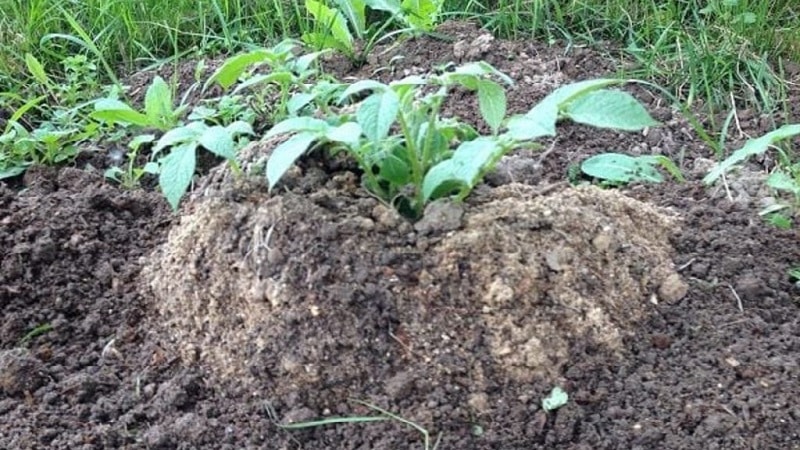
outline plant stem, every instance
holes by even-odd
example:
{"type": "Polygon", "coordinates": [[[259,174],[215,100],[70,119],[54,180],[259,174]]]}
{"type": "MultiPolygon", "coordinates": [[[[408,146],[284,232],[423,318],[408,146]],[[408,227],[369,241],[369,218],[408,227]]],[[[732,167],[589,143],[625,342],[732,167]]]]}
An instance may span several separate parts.
{"type": "Polygon", "coordinates": [[[415,189],[415,196],[413,208],[417,215],[421,212],[424,201],[422,187],[424,173],[424,169],[419,158],[419,153],[416,147],[416,141],[404,112],[401,112],[398,116],[398,120],[400,124],[402,132],[405,138],[406,149],[411,166],[412,178],[415,189]]]}

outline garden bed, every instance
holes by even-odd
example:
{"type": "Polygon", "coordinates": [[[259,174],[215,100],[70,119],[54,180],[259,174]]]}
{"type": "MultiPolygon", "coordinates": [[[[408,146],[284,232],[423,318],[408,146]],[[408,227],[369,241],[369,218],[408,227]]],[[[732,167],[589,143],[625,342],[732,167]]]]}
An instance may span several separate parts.
{"type": "MultiPolygon", "coordinates": [[[[0,237],[3,249],[0,297],[4,319],[0,331],[0,440],[6,448],[147,448],[390,449],[423,448],[423,435],[397,420],[288,430],[277,425],[333,417],[377,415],[355,399],[375,405],[427,429],[440,449],[799,448],[800,409],[795,400],[800,391],[800,292],[785,273],[800,257],[797,232],[772,229],[756,215],[763,195],[756,165],[731,179],[729,190],[701,184],[714,156],[683,118],[655,95],[633,90],[662,126],[644,133],[618,133],[565,123],[543,152],[522,151],[507,156],[460,209],[440,211],[447,220],[410,223],[364,192],[346,163],[307,157],[273,195],[260,180],[233,181],[224,165],[210,171],[175,215],[158,192],[119,189],[91,171],[74,168],[28,170],[20,186],[0,186],[0,237]],[[663,153],[678,164],[688,180],[612,190],[566,184],[571,167],[588,157],[611,150],[631,154],[663,153]],[[545,412],[541,402],[557,386],[570,394],[565,406],[545,412]]],[[[515,79],[509,94],[509,111],[520,114],[564,82],[613,75],[617,62],[593,49],[550,47],[533,41],[496,41],[471,26],[451,24],[442,31],[455,41],[420,38],[381,54],[356,72],[335,59],[326,63],[341,76],[395,78],[429,71],[439,64],[484,59],[515,79]]],[[[476,99],[466,91],[445,107],[445,112],[480,126],[476,99]]],[[[771,131],[767,122],[754,116],[739,125],[753,136],[771,131]]],[[[273,150],[267,142],[247,149],[253,161],[273,150]]]]}

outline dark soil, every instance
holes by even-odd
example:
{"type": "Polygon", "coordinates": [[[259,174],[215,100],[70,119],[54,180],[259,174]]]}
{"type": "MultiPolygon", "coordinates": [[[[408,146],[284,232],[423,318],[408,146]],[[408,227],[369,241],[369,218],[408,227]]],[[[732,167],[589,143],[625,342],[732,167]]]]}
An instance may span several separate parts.
{"type": "MultiPolygon", "coordinates": [[[[234,181],[223,166],[204,177],[179,214],[171,214],[159,193],[120,190],[95,174],[72,168],[30,170],[18,190],[0,184],[0,308],[0,449],[113,449],[390,449],[423,448],[423,435],[397,420],[290,430],[276,425],[328,417],[377,414],[351,398],[371,403],[425,427],[441,449],[800,449],[800,290],[785,273],[800,260],[799,233],[769,228],[756,214],[767,193],[760,188],[769,159],[759,160],[729,179],[728,189],[701,186],[712,156],[681,117],[648,93],[632,90],[665,125],[646,134],[603,132],[565,123],[543,151],[509,155],[463,207],[441,204],[432,213],[448,220],[410,224],[365,194],[345,164],[311,157],[287,177],[282,194],[270,196],[259,180],[234,181]],[[680,164],[688,180],[608,191],[564,184],[569,168],[588,156],[610,150],[634,154],[665,153],[680,164]],[[557,385],[570,394],[567,405],[545,412],[540,401],[557,385]]],[[[456,41],[412,40],[373,61],[354,75],[379,73],[387,78],[428,71],[437,64],[485,58],[518,81],[508,101],[512,112],[524,112],[555,87],[569,81],[613,74],[617,63],[593,49],[549,47],[536,42],[497,42],[467,24],[448,24],[442,29],[456,41]]],[[[464,92],[446,110],[479,124],[475,99],[464,92]]],[[[768,121],[742,113],[741,131],[754,135],[768,131],[768,121]]],[[[269,142],[248,147],[242,157],[254,163],[275,145],[269,142]]],[[[352,70],[340,60],[330,60],[333,70],[352,70]]]]}

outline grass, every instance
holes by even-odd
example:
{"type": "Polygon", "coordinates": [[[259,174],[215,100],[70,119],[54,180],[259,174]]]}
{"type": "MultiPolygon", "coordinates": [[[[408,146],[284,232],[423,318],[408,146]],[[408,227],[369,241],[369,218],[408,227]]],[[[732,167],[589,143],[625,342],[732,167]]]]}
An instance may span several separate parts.
{"type": "Polygon", "coordinates": [[[517,37],[532,33],[548,40],[563,39],[574,42],[595,42],[601,39],[610,40],[625,48],[628,55],[638,63],[638,68],[628,75],[635,77],[651,78],[671,86],[680,98],[691,104],[701,99],[715,110],[729,108],[731,93],[739,107],[754,107],[761,111],[770,112],[781,106],[785,88],[780,69],[783,60],[800,61],[800,12],[794,0],[682,0],[660,1],[625,0],[534,0],[530,1],[516,0],[450,0],[448,10],[463,11],[466,17],[480,17],[490,28],[503,35],[517,37]]]}
{"type": "MultiPolygon", "coordinates": [[[[796,0],[649,0],[446,0],[444,18],[477,19],[501,36],[518,38],[532,36],[550,41],[559,40],[581,43],[609,40],[623,47],[638,66],[625,76],[653,79],[668,86],[690,106],[700,101],[714,112],[725,112],[735,103],[738,108],[751,107],[763,112],[773,112],[784,106],[785,84],[781,75],[782,60],[800,61],[800,10],[794,6],[796,0]]],[[[54,71],[65,56],[96,48],[97,64],[109,63],[121,73],[137,66],[197,50],[209,53],[230,53],[250,43],[274,42],[308,29],[308,18],[302,8],[302,2],[282,0],[176,0],[168,3],[152,0],[0,0],[0,8],[5,14],[0,20],[0,92],[21,88],[19,73],[25,73],[23,55],[29,51],[54,71]],[[84,30],[91,42],[83,42],[70,17],[84,30]]]]}
{"type": "Polygon", "coordinates": [[[53,66],[65,56],[85,50],[84,46],[74,40],[53,38],[60,36],[76,36],[76,29],[68,22],[71,15],[92,39],[92,44],[98,48],[104,59],[117,67],[131,68],[145,61],[154,61],[174,55],[176,49],[183,51],[197,48],[217,52],[229,52],[241,47],[244,43],[269,41],[294,32],[305,18],[297,7],[297,3],[284,0],[178,0],[167,2],[154,0],[5,0],[0,0],[0,8],[4,13],[0,19],[0,87],[8,89],[14,85],[15,74],[24,73],[24,63],[21,56],[29,52],[53,66]]]}

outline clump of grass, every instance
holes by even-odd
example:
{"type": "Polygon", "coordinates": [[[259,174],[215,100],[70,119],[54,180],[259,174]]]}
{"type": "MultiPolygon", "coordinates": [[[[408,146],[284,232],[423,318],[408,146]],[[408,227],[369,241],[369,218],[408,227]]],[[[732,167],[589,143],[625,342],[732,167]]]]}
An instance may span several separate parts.
{"type": "Polygon", "coordinates": [[[115,67],[131,67],[142,59],[151,60],[172,56],[176,47],[183,49],[199,48],[227,52],[238,49],[249,43],[273,41],[293,33],[305,26],[306,17],[295,2],[280,0],[249,1],[243,0],[178,0],[167,2],[155,0],[87,0],[71,3],[66,7],[60,0],[0,0],[0,79],[0,92],[21,86],[9,74],[22,73],[25,65],[20,56],[30,52],[46,65],[56,67],[59,60],[85,50],[86,46],[74,41],[44,39],[52,35],[70,35],[80,39],[69,19],[62,11],[66,10],[74,20],[91,38],[90,44],[98,49],[100,55],[91,55],[107,61],[115,67]]]}
{"type": "Polygon", "coordinates": [[[785,80],[771,67],[779,67],[781,60],[800,60],[800,11],[793,0],[735,0],[689,1],[593,0],[538,0],[534,1],[512,0],[450,0],[445,9],[458,16],[479,17],[489,27],[504,36],[519,37],[532,34],[549,40],[588,41],[607,39],[624,45],[638,67],[623,76],[642,78],[652,78],[671,87],[683,101],[692,104],[701,99],[713,113],[730,108],[731,92],[738,107],[753,107],[764,112],[773,112],[785,97],[785,80]]]}
{"type": "MultiPolygon", "coordinates": [[[[689,105],[703,104],[715,113],[735,108],[753,108],[769,114],[785,106],[786,84],[780,74],[781,60],[800,60],[800,11],[793,0],[447,0],[442,11],[442,18],[480,18],[486,26],[504,37],[536,36],[550,41],[591,42],[610,40],[621,45],[636,63],[636,68],[619,76],[650,79],[667,86],[689,105]]],[[[302,2],[283,0],[177,0],[167,3],[154,0],[88,0],[70,3],[68,8],[59,0],[0,0],[0,92],[20,90],[26,83],[17,75],[24,72],[23,54],[30,53],[47,66],[57,68],[61,59],[82,52],[88,54],[96,64],[128,69],[144,60],[153,62],[197,49],[209,52],[233,53],[254,43],[277,42],[287,37],[298,37],[312,30],[310,18],[302,2]],[[75,23],[90,37],[90,42],[77,35],[75,23]],[[58,35],[77,37],[72,40],[51,38],[58,35]]]]}

